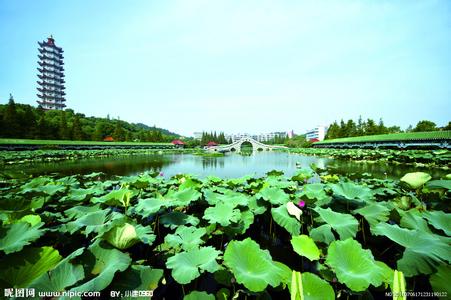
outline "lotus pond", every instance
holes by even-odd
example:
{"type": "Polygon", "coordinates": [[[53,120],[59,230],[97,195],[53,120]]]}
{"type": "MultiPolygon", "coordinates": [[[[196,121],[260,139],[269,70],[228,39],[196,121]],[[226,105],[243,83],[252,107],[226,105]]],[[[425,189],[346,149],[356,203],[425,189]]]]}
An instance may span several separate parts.
{"type": "Polygon", "coordinates": [[[204,178],[210,175],[214,175],[223,178],[235,178],[250,174],[254,176],[263,176],[269,171],[274,169],[282,171],[288,176],[292,176],[298,168],[308,168],[312,163],[322,168],[327,168],[338,174],[356,176],[372,176],[378,178],[387,178],[398,179],[406,173],[418,171],[428,172],[434,178],[440,178],[449,173],[451,155],[449,151],[442,152],[426,151],[411,151],[407,157],[406,152],[387,150],[356,150],[306,149],[290,150],[290,152],[259,152],[242,155],[230,153],[223,156],[206,156],[189,149],[185,150],[120,150],[109,149],[105,150],[50,150],[40,151],[0,152],[0,168],[14,177],[33,175],[33,176],[57,173],[61,175],[88,174],[95,172],[102,172],[108,175],[134,175],[147,171],[162,172],[166,178],[179,174],[191,174],[204,178]]]}
{"type": "Polygon", "coordinates": [[[215,176],[198,177],[191,175],[160,176],[158,171],[129,176],[113,176],[102,173],[43,176],[19,178],[3,177],[0,184],[0,288],[34,288],[37,293],[41,291],[101,291],[104,298],[108,298],[111,291],[121,291],[124,297],[126,291],[153,291],[154,299],[374,299],[386,298],[389,292],[397,293],[406,292],[419,298],[444,297],[451,294],[449,282],[451,277],[451,215],[449,211],[451,180],[445,175],[435,179],[423,172],[410,173],[396,179],[380,179],[367,175],[349,177],[311,165],[312,169],[298,169],[288,176],[276,170],[261,176],[250,175],[227,179],[215,176]]]}

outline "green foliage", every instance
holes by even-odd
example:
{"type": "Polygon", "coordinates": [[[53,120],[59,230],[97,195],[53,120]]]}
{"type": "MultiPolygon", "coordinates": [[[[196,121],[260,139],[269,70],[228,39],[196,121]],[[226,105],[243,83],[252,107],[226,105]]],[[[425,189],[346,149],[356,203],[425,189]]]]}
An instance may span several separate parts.
{"type": "Polygon", "coordinates": [[[88,140],[101,141],[108,136],[112,136],[117,141],[168,142],[179,136],[167,130],[142,124],[133,124],[119,120],[111,120],[108,118],[87,117],[70,109],[63,111],[58,111],[52,110],[48,111],[23,104],[16,104],[11,96],[8,105],[0,105],[0,117],[1,119],[0,138],[18,138],[37,139],[60,140],[88,140]]]}
{"type": "Polygon", "coordinates": [[[306,257],[310,260],[318,260],[320,256],[320,252],[313,240],[313,239],[306,235],[299,235],[301,236],[296,236],[292,237],[291,242],[293,248],[295,252],[302,256],[306,257]]]}

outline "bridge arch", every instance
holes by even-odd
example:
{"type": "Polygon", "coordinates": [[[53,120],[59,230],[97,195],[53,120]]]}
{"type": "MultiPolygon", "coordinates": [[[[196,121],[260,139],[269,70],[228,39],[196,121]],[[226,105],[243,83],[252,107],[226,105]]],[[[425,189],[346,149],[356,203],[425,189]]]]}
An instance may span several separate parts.
{"type": "Polygon", "coordinates": [[[206,148],[210,151],[218,151],[223,152],[234,151],[239,152],[241,151],[241,147],[243,143],[250,143],[252,146],[253,151],[259,151],[278,149],[284,149],[288,147],[282,146],[266,145],[250,137],[243,137],[243,138],[228,145],[223,145],[212,147],[206,148]]]}

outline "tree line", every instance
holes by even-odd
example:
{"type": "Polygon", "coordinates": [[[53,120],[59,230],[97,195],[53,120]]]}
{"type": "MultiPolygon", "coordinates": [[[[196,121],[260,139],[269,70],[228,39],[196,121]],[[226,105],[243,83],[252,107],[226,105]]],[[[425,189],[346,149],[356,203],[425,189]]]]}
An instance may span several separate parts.
{"type": "Polygon", "coordinates": [[[218,144],[228,144],[232,143],[232,142],[231,138],[227,139],[226,138],[224,132],[220,132],[218,135],[215,130],[215,132],[209,132],[211,133],[206,132],[202,132],[201,140],[200,141],[200,145],[204,146],[208,144],[210,142],[214,142],[218,144]]]}
{"type": "Polygon", "coordinates": [[[0,138],[9,138],[41,139],[64,140],[84,140],[101,141],[110,136],[116,141],[170,142],[177,136],[166,130],[160,128],[147,126],[143,124],[133,124],[118,119],[114,120],[109,118],[86,117],[84,114],[76,113],[71,109],[61,110],[45,110],[40,107],[36,108],[30,105],[22,104],[16,104],[12,96],[11,96],[7,105],[0,105],[0,138]]]}
{"type": "Polygon", "coordinates": [[[383,134],[407,132],[421,132],[428,131],[447,130],[451,130],[451,123],[450,121],[446,127],[438,127],[434,122],[426,120],[419,121],[415,127],[410,125],[404,132],[399,126],[386,126],[381,118],[378,123],[371,119],[363,120],[360,116],[357,122],[349,118],[346,122],[342,119],[339,124],[336,120],[329,127],[325,139],[330,139],[359,136],[383,134]]]}

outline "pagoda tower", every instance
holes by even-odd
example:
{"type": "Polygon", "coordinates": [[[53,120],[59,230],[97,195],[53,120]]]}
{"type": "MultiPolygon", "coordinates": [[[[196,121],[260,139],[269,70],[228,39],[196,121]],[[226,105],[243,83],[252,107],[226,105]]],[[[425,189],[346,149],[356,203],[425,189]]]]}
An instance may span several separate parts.
{"type": "Polygon", "coordinates": [[[49,110],[53,109],[58,110],[62,110],[66,105],[64,104],[65,98],[64,74],[62,48],[56,46],[54,38],[50,36],[47,41],[39,42],[39,65],[38,69],[39,73],[38,76],[40,80],[36,83],[40,86],[36,89],[40,92],[36,95],[41,99],[36,102],[44,109],[49,110]]]}

